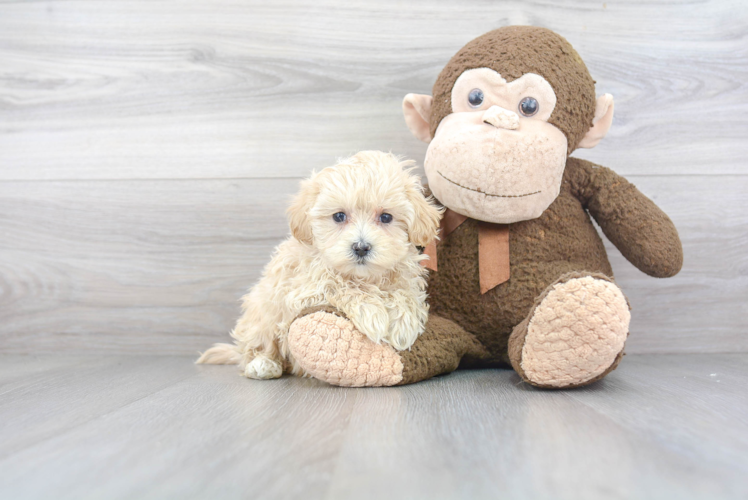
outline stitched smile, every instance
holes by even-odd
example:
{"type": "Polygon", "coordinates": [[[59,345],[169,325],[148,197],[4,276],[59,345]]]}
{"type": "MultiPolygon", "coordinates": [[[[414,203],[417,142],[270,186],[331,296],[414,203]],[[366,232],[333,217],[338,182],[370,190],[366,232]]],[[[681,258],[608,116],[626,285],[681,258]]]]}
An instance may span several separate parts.
{"type": "Polygon", "coordinates": [[[529,196],[541,193],[540,191],[517,195],[503,195],[487,193],[479,189],[477,189],[466,187],[450,179],[437,170],[437,173],[449,182],[461,188],[482,194],[486,196],[496,197],[503,198],[517,198],[529,196]]]}

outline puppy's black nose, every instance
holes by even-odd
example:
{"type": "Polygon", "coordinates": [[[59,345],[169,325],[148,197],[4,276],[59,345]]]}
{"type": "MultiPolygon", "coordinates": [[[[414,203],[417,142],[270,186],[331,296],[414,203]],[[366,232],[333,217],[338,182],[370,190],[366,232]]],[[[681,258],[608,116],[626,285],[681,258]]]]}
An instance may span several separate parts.
{"type": "Polygon", "coordinates": [[[360,241],[353,244],[352,247],[354,253],[360,257],[366,256],[371,249],[371,245],[365,242],[360,241]]]}

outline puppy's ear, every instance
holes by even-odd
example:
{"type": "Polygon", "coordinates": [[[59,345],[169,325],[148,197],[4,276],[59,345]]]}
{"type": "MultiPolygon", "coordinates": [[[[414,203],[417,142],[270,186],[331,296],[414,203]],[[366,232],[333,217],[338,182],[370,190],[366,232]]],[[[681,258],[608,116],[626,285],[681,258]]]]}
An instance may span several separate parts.
{"type": "Polygon", "coordinates": [[[416,246],[423,247],[427,246],[437,238],[443,208],[438,207],[430,196],[427,200],[423,193],[423,188],[419,180],[416,179],[409,188],[407,193],[411,204],[414,209],[414,217],[409,228],[409,240],[416,246]]]}
{"type": "Polygon", "coordinates": [[[312,178],[302,181],[300,190],[293,200],[287,211],[287,215],[289,224],[293,237],[304,243],[312,244],[312,236],[311,220],[308,212],[313,208],[319,193],[319,186],[315,179],[314,174],[312,178]]]}

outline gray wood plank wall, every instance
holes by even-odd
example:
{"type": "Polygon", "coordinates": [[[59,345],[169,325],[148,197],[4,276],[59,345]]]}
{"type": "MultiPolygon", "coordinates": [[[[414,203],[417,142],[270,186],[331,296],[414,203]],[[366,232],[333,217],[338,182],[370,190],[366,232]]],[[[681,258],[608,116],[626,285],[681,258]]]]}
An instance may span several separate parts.
{"type": "Polygon", "coordinates": [[[575,153],[624,174],[664,209],[680,229],[685,248],[685,269],[674,279],[656,280],[642,275],[608,245],[618,281],[630,297],[634,313],[628,352],[717,352],[748,351],[748,251],[748,8],[740,1],[541,2],[257,1],[70,1],[0,2],[0,352],[57,351],[61,349],[167,354],[193,352],[226,337],[238,313],[238,298],[257,278],[272,248],[288,233],[282,210],[302,177],[360,149],[385,149],[422,161],[426,147],[409,135],[399,107],[406,92],[429,93],[438,71],[461,45],[490,29],[510,24],[547,26],[568,38],[587,62],[600,91],[615,95],[616,115],[610,136],[594,150],[575,153]]]}

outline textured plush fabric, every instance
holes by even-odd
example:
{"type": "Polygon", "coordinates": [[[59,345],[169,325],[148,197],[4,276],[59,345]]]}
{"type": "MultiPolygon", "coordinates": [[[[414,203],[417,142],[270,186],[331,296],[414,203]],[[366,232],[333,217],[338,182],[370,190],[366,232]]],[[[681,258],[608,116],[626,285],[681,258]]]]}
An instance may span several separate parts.
{"type": "MultiPolygon", "coordinates": [[[[510,275],[509,252],[509,226],[504,224],[497,224],[481,222],[478,229],[479,237],[479,269],[481,294],[508,280],[510,275]]],[[[468,218],[448,209],[444,213],[440,230],[440,236],[442,240],[448,238],[450,233],[468,218]]],[[[430,258],[423,262],[424,266],[433,271],[438,270],[438,255],[436,251],[437,242],[435,240],[424,249],[424,253],[430,258]]]]}
{"type": "Polygon", "coordinates": [[[400,385],[415,382],[455,370],[464,355],[479,358],[487,356],[487,351],[472,335],[448,320],[433,316],[429,318],[426,329],[409,350],[397,351],[387,344],[376,344],[357,331],[355,327],[340,311],[328,306],[303,311],[290,327],[288,341],[291,354],[309,375],[334,385],[351,387],[400,385]]]}
{"type": "Polygon", "coordinates": [[[478,358],[488,356],[487,350],[479,343],[475,337],[451,321],[432,315],[429,319],[424,332],[409,350],[399,352],[403,365],[403,378],[399,385],[408,384],[453,371],[457,368],[463,356],[467,355],[478,358]]]}
{"type": "Polygon", "coordinates": [[[433,103],[430,120],[432,138],[442,119],[452,113],[451,92],[458,77],[466,70],[487,67],[497,72],[509,83],[527,73],[537,74],[545,78],[555,90],[557,102],[549,121],[563,132],[567,139],[569,154],[573,151],[592,124],[595,110],[595,97],[594,82],[580,56],[564,38],[548,29],[528,26],[508,26],[489,32],[469,42],[449,61],[440,74],[433,88],[433,103]]]}
{"type": "Polygon", "coordinates": [[[454,113],[443,119],[428,149],[424,163],[424,170],[434,193],[447,207],[463,215],[487,222],[500,223],[512,223],[539,217],[557,196],[567,157],[567,139],[563,132],[548,122],[537,119],[522,119],[520,128],[516,131],[487,125],[483,118],[492,108],[485,112],[454,113]]]}
{"type": "Polygon", "coordinates": [[[350,321],[334,308],[323,308],[314,312],[304,311],[292,324],[289,330],[288,344],[292,355],[299,364],[309,375],[334,385],[351,387],[374,386],[391,386],[403,381],[403,364],[396,350],[385,344],[376,344],[359,332],[350,321]]]}
{"type": "Polygon", "coordinates": [[[526,319],[516,327],[509,341],[509,357],[512,365],[524,380],[538,387],[558,388],[584,386],[608,371],[620,356],[627,336],[630,316],[628,303],[619,288],[607,277],[598,274],[568,273],[547,288],[537,300],[533,309],[526,319]]]}
{"type": "Polygon", "coordinates": [[[569,157],[559,196],[539,218],[509,225],[510,279],[484,294],[480,294],[478,252],[478,221],[468,219],[438,245],[438,271],[430,273],[428,289],[432,315],[438,315],[453,321],[475,335],[491,354],[487,358],[464,360],[461,366],[488,366],[508,363],[507,348],[512,330],[528,316],[537,297],[560,277],[569,272],[599,273],[610,277],[614,276],[602,242],[590,219],[587,208],[626,257],[643,271],[654,276],[671,276],[679,270],[682,260],[682,250],[676,229],[666,215],[632,185],[610,170],[579,159],[569,157]],[[642,222],[638,227],[621,219],[620,214],[630,214],[630,207],[636,207],[642,213],[631,213],[630,217],[642,222]],[[647,233],[648,241],[640,241],[641,232],[647,233]]]}
{"type": "Polygon", "coordinates": [[[607,237],[633,265],[650,276],[661,278],[672,277],[679,272],[683,264],[682,246],[677,231],[669,217],[652,201],[641,194],[635,186],[609,169],[580,160],[574,160],[581,168],[574,168],[574,192],[583,205],[596,220],[607,237]]]}

